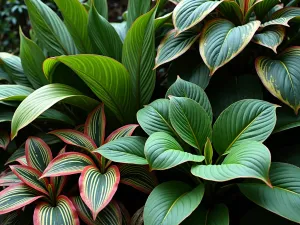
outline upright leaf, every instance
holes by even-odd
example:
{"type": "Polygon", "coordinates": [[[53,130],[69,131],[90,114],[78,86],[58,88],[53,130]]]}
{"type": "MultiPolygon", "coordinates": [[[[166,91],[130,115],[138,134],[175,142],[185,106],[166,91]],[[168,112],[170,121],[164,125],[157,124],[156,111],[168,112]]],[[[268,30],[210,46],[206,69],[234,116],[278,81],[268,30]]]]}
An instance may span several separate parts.
{"type": "Polygon", "coordinates": [[[213,150],[211,142],[209,138],[207,138],[207,141],[204,147],[204,153],[205,161],[206,165],[212,164],[213,154],[213,150]]]}
{"type": "Polygon", "coordinates": [[[88,1],[92,3],[90,4],[94,4],[95,8],[96,8],[98,13],[106,19],[108,20],[108,7],[107,0],[90,0],[88,1]]]}
{"type": "Polygon", "coordinates": [[[220,11],[221,15],[225,18],[229,20],[234,23],[234,24],[239,25],[243,23],[244,16],[242,11],[237,2],[237,1],[228,0],[224,0],[218,7],[218,11],[220,11]]]}
{"type": "Polygon", "coordinates": [[[149,11],[151,2],[150,0],[146,0],[142,1],[138,0],[129,0],[128,3],[128,8],[127,25],[127,29],[130,29],[132,24],[134,23],[137,18],[146,13],[149,11]]]}

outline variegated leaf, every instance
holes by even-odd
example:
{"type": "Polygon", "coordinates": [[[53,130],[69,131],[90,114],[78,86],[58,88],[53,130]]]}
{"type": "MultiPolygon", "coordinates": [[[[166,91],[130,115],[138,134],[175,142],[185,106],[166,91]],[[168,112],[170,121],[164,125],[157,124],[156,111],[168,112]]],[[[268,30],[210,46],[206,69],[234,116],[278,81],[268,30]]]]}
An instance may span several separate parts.
{"type": "Polygon", "coordinates": [[[26,161],[26,156],[22,156],[22,157],[17,158],[15,161],[22,165],[28,166],[27,159],[26,161]]]}
{"type": "Polygon", "coordinates": [[[122,137],[132,136],[132,135],[135,130],[139,125],[137,124],[130,124],[119,128],[111,133],[106,139],[104,143],[105,143],[118,139],[122,137]]]}
{"type": "Polygon", "coordinates": [[[281,9],[272,14],[271,19],[271,20],[266,22],[261,25],[261,27],[264,27],[272,25],[283,25],[289,27],[288,22],[291,21],[299,21],[300,19],[300,8],[296,7],[285,7],[281,9]]]}
{"type": "Polygon", "coordinates": [[[5,173],[0,176],[0,186],[8,187],[9,186],[23,182],[11,171],[7,171],[9,172],[3,172],[5,173]]]}
{"type": "Polygon", "coordinates": [[[0,131],[0,148],[3,148],[5,151],[10,141],[9,133],[5,131],[1,130],[0,131]]]}

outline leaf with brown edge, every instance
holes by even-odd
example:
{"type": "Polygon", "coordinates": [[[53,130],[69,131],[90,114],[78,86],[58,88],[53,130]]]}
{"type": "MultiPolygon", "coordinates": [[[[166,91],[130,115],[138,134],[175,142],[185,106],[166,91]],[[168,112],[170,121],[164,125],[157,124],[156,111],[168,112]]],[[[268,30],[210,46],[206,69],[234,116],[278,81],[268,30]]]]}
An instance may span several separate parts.
{"type": "Polygon", "coordinates": [[[98,213],[108,205],[117,190],[120,179],[120,173],[118,167],[113,165],[107,169],[106,173],[102,174],[100,172],[95,166],[89,166],[84,169],[79,179],[79,183],[80,195],[82,199],[91,211],[92,212],[92,216],[94,220],[97,218],[98,213]]]}
{"type": "Polygon", "coordinates": [[[130,125],[126,125],[122,127],[121,127],[114,131],[106,138],[104,143],[105,143],[118,139],[122,137],[132,136],[132,135],[135,130],[139,125],[137,124],[128,124],[130,125]]]}
{"type": "Polygon", "coordinates": [[[10,138],[8,132],[1,130],[0,131],[0,148],[3,148],[5,151],[10,141],[10,138]]]}

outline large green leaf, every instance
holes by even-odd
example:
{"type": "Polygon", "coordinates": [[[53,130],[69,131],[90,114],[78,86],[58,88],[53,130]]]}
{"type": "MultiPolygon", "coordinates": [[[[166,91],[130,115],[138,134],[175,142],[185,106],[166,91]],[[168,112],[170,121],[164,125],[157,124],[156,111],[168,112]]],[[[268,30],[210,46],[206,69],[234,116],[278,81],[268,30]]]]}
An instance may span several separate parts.
{"type": "Polygon", "coordinates": [[[75,89],[66,85],[60,84],[51,84],[44,86],[35,91],[24,100],[19,106],[16,110],[14,115],[12,121],[11,137],[14,138],[17,134],[19,130],[26,126],[34,120],[44,112],[56,103],[60,101],[64,100],[68,103],[79,107],[85,110],[90,110],[97,106],[99,103],[95,100],[83,95],[75,89]]]}
{"type": "MultiPolygon", "coordinates": [[[[122,61],[124,65],[127,69],[131,77],[133,92],[134,97],[137,110],[141,108],[143,105],[147,104],[151,97],[155,86],[155,81],[156,77],[153,68],[155,64],[155,54],[154,31],[154,20],[156,12],[157,6],[155,6],[152,10],[139,18],[135,22],[130,29],[125,39],[123,49],[122,61]]],[[[138,4],[143,4],[140,0],[138,4]]]]}
{"type": "Polygon", "coordinates": [[[204,193],[204,186],[202,183],[193,189],[188,185],[182,182],[176,181],[169,181],[171,182],[166,182],[159,185],[154,189],[148,198],[145,205],[144,212],[144,223],[147,225],[158,225],[156,224],[165,225],[178,225],[195,210],[200,203],[203,197],[204,193]]]}
{"type": "Polygon", "coordinates": [[[272,59],[268,57],[261,57],[257,58],[255,64],[257,72],[264,85],[269,91],[272,94],[284,103],[291,107],[295,112],[297,114],[300,107],[300,91],[297,87],[300,81],[300,69],[298,65],[300,58],[300,47],[296,46],[287,49],[276,59],[272,59]]]}
{"type": "Polygon", "coordinates": [[[74,71],[87,85],[95,94],[99,98],[102,100],[106,107],[113,111],[119,120],[123,123],[128,118],[132,118],[133,113],[132,98],[132,91],[129,74],[125,67],[120,63],[108,57],[92,55],[78,55],[76,56],[63,56],[49,59],[44,62],[44,69],[45,73],[48,78],[52,76],[58,63],[63,63],[74,71]]]}
{"type": "Polygon", "coordinates": [[[254,8],[255,14],[258,19],[263,20],[266,15],[273,7],[281,2],[280,0],[263,0],[256,4],[254,8]]]}
{"type": "Polygon", "coordinates": [[[203,29],[202,34],[200,40],[200,53],[203,60],[210,70],[212,76],[216,70],[226,64],[243,50],[251,40],[256,31],[260,25],[260,21],[253,21],[241,26],[236,26],[231,22],[227,20],[223,19],[216,19],[208,22],[203,29]]]}
{"type": "Polygon", "coordinates": [[[222,182],[234,179],[241,178],[252,178],[261,180],[267,184],[267,185],[271,186],[269,178],[269,170],[271,163],[271,155],[268,149],[262,144],[258,142],[252,141],[245,141],[236,144],[231,148],[229,154],[225,158],[221,165],[194,165],[191,170],[192,174],[203,179],[218,182],[222,182]]]}
{"type": "Polygon", "coordinates": [[[300,115],[295,115],[295,113],[293,111],[286,107],[282,107],[277,110],[277,120],[276,125],[274,129],[273,133],[277,133],[280,132],[300,126],[300,115]]]}
{"type": "Polygon", "coordinates": [[[300,216],[299,212],[300,208],[300,168],[290,164],[282,163],[273,163],[270,170],[270,178],[273,188],[271,188],[266,185],[258,183],[249,183],[239,184],[239,187],[243,194],[249,199],[260,206],[272,212],[297,223],[300,223],[300,216]]]}
{"type": "Polygon", "coordinates": [[[146,0],[142,1],[138,0],[129,0],[128,3],[128,7],[127,24],[127,29],[130,29],[132,25],[138,17],[139,17],[144,14],[148,12],[150,8],[151,0],[146,0]]]}
{"type": "Polygon", "coordinates": [[[108,7],[107,0],[88,0],[89,4],[94,4],[95,7],[98,13],[106,19],[108,19],[108,7]]]}
{"type": "Polygon", "coordinates": [[[200,106],[197,102],[191,99],[183,97],[171,97],[170,104],[170,119],[173,126],[175,130],[183,140],[193,147],[197,148],[201,154],[207,139],[207,137],[211,137],[212,130],[211,126],[212,120],[204,109],[204,108],[200,106]]]}
{"type": "Polygon", "coordinates": [[[221,15],[225,18],[229,20],[234,23],[234,24],[239,25],[243,23],[244,16],[242,11],[237,2],[237,1],[228,0],[224,0],[218,7],[218,11],[220,11],[221,15]]]}
{"type": "Polygon", "coordinates": [[[157,132],[149,136],[146,142],[145,147],[145,155],[148,162],[151,170],[164,170],[169,169],[176,166],[189,161],[196,162],[201,162],[204,160],[204,156],[194,155],[190,153],[184,151],[180,145],[173,137],[166,133],[162,132],[157,132]]]}
{"type": "Polygon", "coordinates": [[[31,94],[34,90],[28,87],[21,85],[13,85],[9,84],[7,85],[1,85],[0,92],[0,101],[23,101],[27,96],[31,94]]]}
{"type": "Polygon", "coordinates": [[[284,8],[279,10],[273,13],[271,17],[271,20],[266,22],[261,25],[261,27],[264,27],[272,25],[283,25],[289,27],[288,22],[291,21],[299,21],[300,17],[300,8],[296,7],[286,7],[284,8]]]}
{"type": "Polygon", "coordinates": [[[47,49],[51,55],[63,55],[76,54],[77,52],[74,42],[64,23],[63,23],[55,12],[40,0],[25,0],[28,10],[31,23],[36,36],[38,40],[43,46],[43,47],[47,49]]]}
{"type": "Polygon", "coordinates": [[[213,129],[213,144],[216,151],[220,154],[225,154],[229,152],[231,147],[240,142],[246,140],[252,140],[256,141],[261,142],[265,141],[272,132],[275,126],[276,122],[276,105],[261,100],[247,99],[236,102],[223,111],[215,123],[213,129]]]}
{"type": "Polygon", "coordinates": [[[182,0],[175,8],[173,14],[173,21],[175,28],[176,29],[178,33],[180,33],[191,28],[196,25],[200,22],[209,14],[220,4],[222,3],[222,1],[198,0],[182,0]]]}

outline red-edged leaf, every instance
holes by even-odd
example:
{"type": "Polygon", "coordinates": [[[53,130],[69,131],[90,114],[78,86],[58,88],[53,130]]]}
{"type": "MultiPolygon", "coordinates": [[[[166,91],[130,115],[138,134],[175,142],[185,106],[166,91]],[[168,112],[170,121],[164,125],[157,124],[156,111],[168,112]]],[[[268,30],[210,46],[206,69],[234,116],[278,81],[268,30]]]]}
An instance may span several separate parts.
{"type": "Polygon", "coordinates": [[[0,186],[5,186],[5,187],[13,185],[20,183],[22,183],[22,181],[11,171],[5,171],[0,177],[0,186]]]}
{"type": "Polygon", "coordinates": [[[3,148],[5,151],[10,141],[9,133],[5,131],[0,130],[0,148],[3,148]]]}
{"type": "Polygon", "coordinates": [[[80,222],[75,208],[70,200],[70,199],[65,196],[62,195],[57,198],[57,203],[55,207],[46,202],[42,202],[38,204],[34,211],[33,219],[34,223],[34,225],[55,225],[53,224],[62,225],[80,225],[80,222]]]}
{"type": "Polygon", "coordinates": [[[91,151],[97,148],[97,147],[93,140],[88,136],[78,131],[69,129],[63,129],[59,130],[56,130],[48,133],[54,135],[61,139],[61,140],[67,144],[83,148],[87,150],[91,151]]]}
{"type": "Polygon", "coordinates": [[[29,187],[25,184],[17,184],[9,187],[0,192],[0,215],[8,213],[23,207],[33,202],[42,197],[44,197],[42,195],[38,195],[33,189],[29,187]]]}
{"type": "Polygon", "coordinates": [[[38,191],[47,195],[48,195],[48,192],[47,187],[49,183],[47,179],[45,178],[39,179],[42,174],[42,173],[35,169],[27,166],[19,165],[17,166],[10,166],[11,169],[14,174],[23,182],[30,187],[38,191]]]}
{"type": "Polygon", "coordinates": [[[106,139],[105,142],[106,143],[110,141],[112,141],[119,138],[127,136],[131,136],[135,130],[139,125],[135,124],[130,124],[119,128],[111,133],[106,139]]]}
{"type": "Polygon", "coordinates": [[[28,166],[27,159],[26,161],[26,156],[22,156],[22,157],[17,158],[15,161],[21,164],[21,165],[28,166]]]}
{"type": "Polygon", "coordinates": [[[42,176],[43,177],[52,177],[69,175],[81,173],[84,168],[91,165],[96,166],[91,158],[84,154],[76,152],[67,152],[69,153],[64,153],[60,155],[53,159],[45,170],[42,176]]]}
{"type": "Polygon", "coordinates": [[[41,172],[43,172],[53,158],[52,153],[49,147],[41,138],[33,137],[29,137],[26,142],[25,145],[25,152],[26,160],[29,166],[36,169],[41,172]]]}
{"type": "Polygon", "coordinates": [[[135,165],[127,164],[122,164],[118,166],[120,171],[121,178],[120,182],[124,184],[128,185],[134,188],[147,194],[151,194],[150,193],[158,183],[156,178],[153,172],[149,172],[149,168],[146,166],[135,165]]]}
{"type": "Polygon", "coordinates": [[[5,165],[9,164],[16,161],[17,159],[23,156],[25,156],[25,148],[23,147],[21,147],[16,150],[14,152],[9,158],[6,162],[5,165]]]}
{"type": "Polygon", "coordinates": [[[99,213],[96,219],[97,220],[93,220],[92,214],[90,210],[83,201],[80,196],[76,196],[78,197],[72,197],[71,200],[77,211],[80,218],[88,225],[122,225],[122,215],[119,207],[117,203],[113,200],[99,213]]]}
{"type": "Polygon", "coordinates": [[[92,139],[98,147],[102,145],[104,142],[105,134],[106,120],[104,108],[104,104],[103,103],[100,105],[89,114],[85,123],[84,129],[84,133],[92,139]]]}
{"type": "Polygon", "coordinates": [[[117,166],[110,166],[105,174],[101,174],[97,168],[93,166],[87,166],[83,171],[80,177],[79,181],[79,185],[80,193],[81,197],[92,213],[93,219],[95,220],[98,214],[111,200],[117,190],[120,179],[120,174],[119,170],[117,166]]]}

